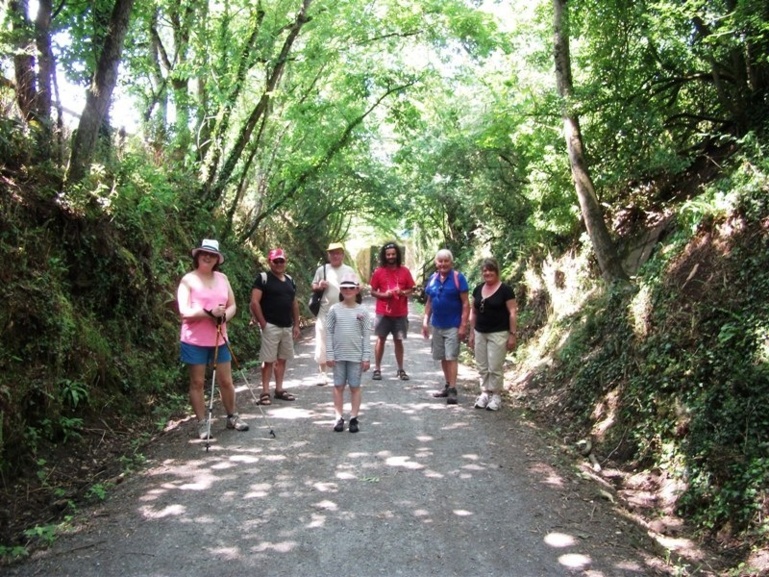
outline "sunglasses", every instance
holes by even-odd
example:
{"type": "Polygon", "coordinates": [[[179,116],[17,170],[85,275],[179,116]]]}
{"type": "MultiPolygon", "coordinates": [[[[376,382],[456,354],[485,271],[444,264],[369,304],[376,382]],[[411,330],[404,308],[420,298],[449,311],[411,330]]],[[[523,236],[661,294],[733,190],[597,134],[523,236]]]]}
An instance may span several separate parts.
{"type": "Polygon", "coordinates": [[[484,313],[486,299],[484,298],[482,298],[479,305],[479,311],[480,313],[484,313]]]}
{"type": "Polygon", "coordinates": [[[339,288],[342,290],[354,290],[358,287],[352,286],[343,286],[339,288]]]}
{"type": "Polygon", "coordinates": [[[284,259],[278,258],[271,261],[275,264],[283,264],[287,261],[284,259]]]}

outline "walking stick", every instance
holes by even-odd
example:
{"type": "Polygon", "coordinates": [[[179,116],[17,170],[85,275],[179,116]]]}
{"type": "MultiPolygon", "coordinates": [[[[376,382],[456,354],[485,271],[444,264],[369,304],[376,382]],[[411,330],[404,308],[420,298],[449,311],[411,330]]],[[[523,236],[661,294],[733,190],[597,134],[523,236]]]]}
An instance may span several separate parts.
{"type": "Polygon", "coordinates": [[[269,433],[273,438],[277,438],[264,411],[246,377],[245,372],[241,367],[234,353],[228,340],[227,339],[223,339],[228,349],[238,371],[240,372],[241,376],[253,398],[265,422],[269,429],[269,433]]]}
{"type": "Polygon", "coordinates": [[[206,425],[206,437],[205,448],[207,453],[210,447],[211,427],[211,423],[213,408],[217,364],[218,358],[219,338],[221,335],[221,319],[217,323],[217,334],[214,355],[211,388],[206,425]]]}

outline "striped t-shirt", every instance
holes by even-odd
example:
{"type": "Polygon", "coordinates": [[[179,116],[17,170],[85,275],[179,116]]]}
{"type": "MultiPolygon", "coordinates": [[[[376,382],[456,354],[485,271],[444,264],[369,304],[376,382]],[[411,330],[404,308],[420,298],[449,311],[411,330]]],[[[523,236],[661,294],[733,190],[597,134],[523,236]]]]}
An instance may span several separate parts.
{"type": "Polygon", "coordinates": [[[326,322],[326,329],[327,345],[326,350],[327,360],[357,362],[370,361],[371,353],[370,335],[371,331],[371,322],[369,314],[363,306],[357,304],[352,307],[347,306],[342,302],[332,305],[329,311],[326,322]]]}

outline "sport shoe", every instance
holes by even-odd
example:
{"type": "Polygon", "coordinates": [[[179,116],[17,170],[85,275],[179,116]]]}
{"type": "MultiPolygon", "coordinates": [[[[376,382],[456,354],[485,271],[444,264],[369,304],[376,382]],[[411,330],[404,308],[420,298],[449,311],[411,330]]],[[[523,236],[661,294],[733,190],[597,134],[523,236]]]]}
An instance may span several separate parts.
{"type": "Polygon", "coordinates": [[[336,423],[333,430],[336,432],[342,432],[344,429],[344,420],[343,418],[339,418],[336,423]]]}
{"type": "Polygon", "coordinates": [[[488,406],[490,399],[488,393],[484,391],[476,399],[474,407],[478,409],[484,409],[488,406]]]}
{"type": "Polygon", "coordinates": [[[326,373],[321,371],[318,375],[317,383],[317,386],[324,386],[328,384],[328,378],[326,373]]]}
{"type": "Polygon", "coordinates": [[[249,431],[249,425],[242,420],[241,420],[238,414],[234,414],[227,417],[226,426],[227,429],[233,429],[239,431],[249,431]]]}
{"type": "Polygon", "coordinates": [[[487,410],[493,411],[497,411],[501,408],[502,404],[502,400],[500,395],[494,394],[491,398],[486,407],[487,410]]]}
{"type": "Polygon", "coordinates": [[[354,417],[350,419],[349,428],[349,432],[352,433],[357,433],[359,430],[358,421],[357,417],[354,417]]]}
{"type": "Polygon", "coordinates": [[[457,391],[455,387],[449,387],[447,390],[447,404],[450,405],[456,405],[458,401],[457,398],[457,391]]]}
{"type": "Polygon", "coordinates": [[[432,393],[432,396],[436,398],[444,398],[448,397],[448,393],[449,385],[447,384],[446,383],[443,390],[432,393]]]}
{"type": "Polygon", "coordinates": [[[210,439],[214,436],[209,432],[209,428],[206,420],[198,421],[198,437],[202,440],[210,439]]]}

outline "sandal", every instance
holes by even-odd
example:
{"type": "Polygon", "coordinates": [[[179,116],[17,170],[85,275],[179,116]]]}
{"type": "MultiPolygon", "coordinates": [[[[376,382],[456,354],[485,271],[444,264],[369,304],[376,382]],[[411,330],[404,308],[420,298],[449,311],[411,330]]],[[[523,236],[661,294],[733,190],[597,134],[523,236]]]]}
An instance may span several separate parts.
{"type": "Polygon", "coordinates": [[[293,401],[297,398],[294,395],[284,390],[280,390],[282,391],[276,391],[274,395],[274,398],[286,401],[293,401]]]}
{"type": "Polygon", "coordinates": [[[268,406],[266,405],[271,405],[271,398],[269,393],[265,392],[264,392],[260,394],[258,404],[268,406]]]}
{"type": "Polygon", "coordinates": [[[398,376],[400,379],[401,380],[406,381],[410,380],[409,376],[407,374],[404,370],[400,369],[398,372],[398,376]]]}
{"type": "Polygon", "coordinates": [[[372,380],[380,380],[382,379],[380,370],[374,370],[372,376],[372,380]]]}

